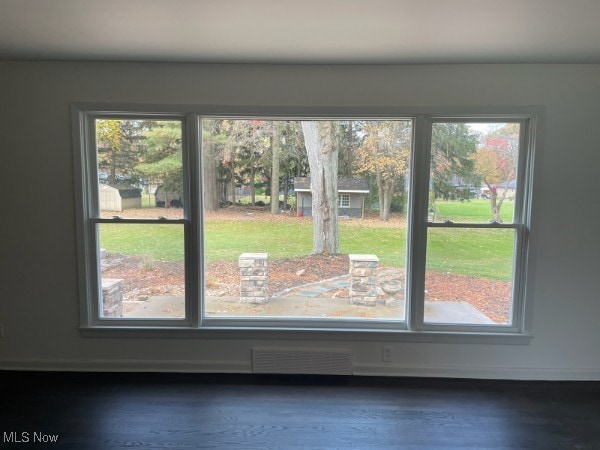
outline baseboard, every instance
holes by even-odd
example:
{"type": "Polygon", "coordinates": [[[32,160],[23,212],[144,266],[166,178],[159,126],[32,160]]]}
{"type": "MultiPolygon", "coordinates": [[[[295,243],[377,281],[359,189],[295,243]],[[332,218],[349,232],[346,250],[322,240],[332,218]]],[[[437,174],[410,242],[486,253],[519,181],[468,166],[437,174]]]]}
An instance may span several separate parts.
{"type": "Polygon", "coordinates": [[[501,367],[495,366],[423,366],[381,364],[353,365],[353,375],[366,376],[401,376],[438,378],[459,378],[482,379],[515,380],[565,381],[600,381],[600,369],[546,368],[501,367]]]}
{"type": "MultiPolygon", "coordinates": [[[[426,366],[383,364],[353,364],[352,373],[356,376],[422,377],[433,378],[455,378],[515,380],[572,381],[600,381],[600,369],[588,368],[579,369],[567,368],[536,368],[484,366],[426,366]]],[[[250,361],[227,361],[199,360],[195,361],[185,360],[127,360],[91,359],[15,359],[11,360],[0,360],[0,370],[49,371],[110,372],[154,372],[227,373],[252,373],[252,365],[250,361]]]]}
{"type": "Polygon", "coordinates": [[[119,360],[97,359],[90,360],[86,359],[79,360],[75,359],[55,359],[51,360],[35,359],[18,359],[16,360],[0,360],[0,370],[65,371],[96,372],[170,372],[225,373],[252,373],[252,367],[250,361],[233,361],[225,362],[221,361],[199,360],[192,361],[188,360],[119,360]]]}

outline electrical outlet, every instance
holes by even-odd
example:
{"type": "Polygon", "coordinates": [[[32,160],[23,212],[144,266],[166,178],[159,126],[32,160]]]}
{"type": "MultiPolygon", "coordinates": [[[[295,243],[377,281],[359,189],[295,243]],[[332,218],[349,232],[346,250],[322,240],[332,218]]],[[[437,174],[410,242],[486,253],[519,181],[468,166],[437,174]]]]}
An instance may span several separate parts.
{"type": "Polygon", "coordinates": [[[392,347],[390,346],[382,346],[382,361],[385,362],[392,362],[392,347]]]}

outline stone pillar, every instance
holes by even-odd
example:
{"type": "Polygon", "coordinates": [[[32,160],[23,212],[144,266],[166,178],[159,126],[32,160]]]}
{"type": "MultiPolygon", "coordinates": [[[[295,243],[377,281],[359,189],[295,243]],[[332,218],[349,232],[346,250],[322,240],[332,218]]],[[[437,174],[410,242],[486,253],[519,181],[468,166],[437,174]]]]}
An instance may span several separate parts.
{"type": "Polygon", "coordinates": [[[122,289],[122,279],[116,279],[102,278],[102,297],[103,307],[102,311],[103,313],[102,317],[108,318],[123,317],[123,307],[122,300],[123,296],[122,289]]]}
{"type": "Polygon", "coordinates": [[[350,270],[350,303],[356,305],[376,306],[377,302],[377,278],[378,258],[376,255],[364,254],[349,254],[350,270]]]}
{"type": "Polygon", "coordinates": [[[240,269],[240,303],[247,303],[262,304],[267,303],[268,299],[268,253],[242,253],[239,258],[238,265],[240,269]]]}

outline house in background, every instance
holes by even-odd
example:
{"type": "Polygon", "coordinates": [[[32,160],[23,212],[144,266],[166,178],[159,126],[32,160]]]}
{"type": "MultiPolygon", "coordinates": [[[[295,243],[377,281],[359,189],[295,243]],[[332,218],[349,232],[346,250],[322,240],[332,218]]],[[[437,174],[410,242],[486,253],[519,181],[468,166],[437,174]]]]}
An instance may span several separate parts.
{"type": "MultiPolygon", "coordinates": [[[[510,200],[514,200],[516,188],[516,180],[512,180],[507,183],[499,183],[492,186],[492,189],[496,189],[498,197],[502,197],[506,188],[506,198],[510,200]]],[[[485,185],[480,188],[480,198],[490,198],[490,189],[485,185]]]]}
{"type": "MultiPolygon", "coordinates": [[[[340,177],[338,180],[338,215],[358,218],[362,218],[364,213],[365,196],[369,193],[368,185],[365,179],[361,178],[340,177]]],[[[294,177],[294,187],[297,197],[297,216],[312,216],[312,197],[310,185],[310,177],[294,177]]]]}

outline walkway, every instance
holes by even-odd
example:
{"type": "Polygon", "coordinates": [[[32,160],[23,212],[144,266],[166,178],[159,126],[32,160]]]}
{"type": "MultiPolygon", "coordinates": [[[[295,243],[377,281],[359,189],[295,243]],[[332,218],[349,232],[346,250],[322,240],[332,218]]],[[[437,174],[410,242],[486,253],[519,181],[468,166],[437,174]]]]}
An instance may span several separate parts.
{"type": "MultiPolygon", "coordinates": [[[[267,304],[241,304],[238,297],[208,297],[206,303],[206,317],[299,318],[334,318],[386,320],[405,320],[403,291],[396,295],[398,306],[387,306],[383,304],[385,293],[380,291],[381,303],[374,307],[349,304],[349,274],[334,278],[292,288],[273,294],[267,304]]],[[[489,318],[466,302],[425,301],[426,315],[431,322],[480,324],[493,324],[489,318]]],[[[151,297],[145,302],[139,302],[126,308],[128,317],[166,317],[183,317],[183,299],[179,297],[151,297]]],[[[389,280],[400,280],[404,286],[404,272],[397,269],[380,268],[378,272],[380,283],[389,280]]]]}

